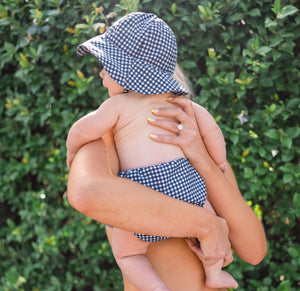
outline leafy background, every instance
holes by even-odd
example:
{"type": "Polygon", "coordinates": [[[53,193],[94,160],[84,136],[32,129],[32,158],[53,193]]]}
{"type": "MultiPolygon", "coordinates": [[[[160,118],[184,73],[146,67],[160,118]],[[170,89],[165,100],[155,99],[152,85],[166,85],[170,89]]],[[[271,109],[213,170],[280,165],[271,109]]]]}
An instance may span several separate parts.
{"type": "Polygon", "coordinates": [[[194,85],[195,101],[206,107],[215,117],[222,129],[227,143],[228,158],[234,169],[243,195],[263,222],[268,239],[268,254],[259,266],[248,265],[236,257],[228,269],[239,282],[240,290],[299,290],[300,247],[299,243],[300,225],[300,168],[299,164],[300,142],[299,114],[300,104],[300,65],[299,61],[300,39],[300,2],[295,0],[197,0],[152,1],[148,0],[97,1],[89,0],[2,0],[0,6],[0,174],[0,290],[44,290],[122,290],[121,275],[114,262],[102,225],[82,215],[70,207],[66,198],[66,188],[68,173],[65,163],[66,153],[65,140],[68,130],[74,121],[99,105],[107,96],[106,90],[101,87],[98,79],[99,65],[92,57],[77,58],[76,46],[87,39],[104,31],[115,20],[132,11],[154,12],[165,20],[175,32],[179,46],[179,61],[194,85]]]}

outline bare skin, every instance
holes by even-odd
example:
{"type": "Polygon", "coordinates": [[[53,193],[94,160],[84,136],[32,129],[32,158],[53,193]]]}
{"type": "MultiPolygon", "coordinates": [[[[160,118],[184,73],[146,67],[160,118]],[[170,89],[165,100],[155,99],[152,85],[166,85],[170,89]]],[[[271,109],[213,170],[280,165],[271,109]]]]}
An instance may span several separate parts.
{"type": "MultiPolygon", "coordinates": [[[[155,243],[150,245],[146,255],[153,267],[159,275],[163,282],[165,283],[169,290],[178,291],[187,290],[187,285],[189,291],[224,291],[227,289],[210,288],[206,286],[204,271],[201,262],[194,252],[188,248],[185,239],[176,238],[172,238],[167,240],[155,243]]],[[[124,291],[138,291],[124,276],[124,291]]],[[[111,228],[107,233],[110,241],[110,236],[111,228]]]]}
{"type": "MultiPolygon", "coordinates": [[[[150,245],[146,255],[159,276],[170,290],[179,291],[186,290],[187,285],[190,291],[222,291],[226,289],[220,289],[208,288],[205,283],[205,277],[202,265],[198,257],[188,246],[184,238],[172,238],[167,240],[150,245]]],[[[69,194],[73,192],[72,188],[79,185],[83,186],[80,193],[85,193],[89,196],[91,193],[86,192],[86,187],[93,179],[87,180],[88,171],[96,172],[106,180],[105,175],[113,176],[113,186],[120,179],[112,174],[117,168],[117,157],[114,152],[113,146],[109,134],[104,137],[107,146],[101,140],[85,145],[76,156],[73,163],[69,178],[69,194]],[[100,173],[97,171],[101,169],[100,173]]],[[[182,221],[177,215],[168,216],[169,208],[162,213],[162,217],[166,215],[165,220],[171,225],[177,224],[178,227],[186,220],[182,217],[182,221]]],[[[124,291],[138,291],[125,277],[124,279],[124,291]]],[[[177,208],[177,201],[173,198],[172,200],[167,202],[171,209],[174,208],[173,199],[177,208]]],[[[191,210],[189,221],[192,222],[191,217],[196,220],[199,215],[193,215],[194,206],[191,210]]],[[[92,214],[93,210],[89,206],[89,210],[83,212],[91,217],[95,218],[92,214]]],[[[181,210],[188,216],[181,204],[188,204],[180,201],[180,206],[177,211],[181,210]]],[[[78,200],[74,205],[80,209],[85,203],[78,205],[78,200]]],[[[164,199],[166,195],[161,194],[160,203],[164,199]]],[[[98,207],[101,208],[105,205],[95,205],[96,212],[98,207]]],[[[100,189],[107,181],[99,184],[100,189]]],[[[108,237],[110,240],[110,228],[108,228],[108,237]]],[[[150,215],[153,209],[150,205],[149,209],[150,215]]],[[[119,215],[123,216],[120,212],[118,215],[113,216],[118,219],[119,215]]],[[[190,229],[182,230],[186,233],[190,232],[190,229]]],[[[99,204],[101,200],[101,193],[98,197],[99,204]]],[[[127,202],[130,201],[130,193],[127,197],[127,202]]],[[[152,217],[148,217],[148,220],[153,221],[152,217]]],[[[191,226],[196,229],[196,223],[191,226]]],[[[149,188],[145,188],[145,194],[149,188]]],[[[140,220],[134,220],[137,224],[140,220]]],[[[154,197],[157,192],[153,191],[154,197]]],[[[173,229],[172,233],[177,234],[173,229]]],[[[138,194],[144,195],[140,191],[138,194]]],[[[181,229],[177,231],[181,234],[181,229]]],[[[149,191],[148,195],[153,192],[149,191]]],[[[184,222],[188,225],[191,223],[184,222]]],[[[124,182],[120,187],[124,186],[124,182]]],[[[107,190],[101,189],[105,192],[107,190]]],[[[95,196],[93,201],[95,203],[95,196]]],[[[82,198],[89,198],[85,196],[82,198]]],[[[157,228],[162,224],[160,223],[157,228]]],[[[196,206],[196,209],[200,208],[196,206]]]]}
{"type": "MultiPolygon", "coordinates": [[[[108,134],[105,138],[108,148],[102,141],[97,141],[89,144],[83,147],[75,158],[70,175],[69,186],[69,198],[72,204],[79,210],[91,217],[100,221],[106,220],[108,224],[114,225],[125,225],[132,224],[132,230],[137,231],[145,226],[143,222],[139,227],[141,221],[135,217],[132,222],[128,217],[127,212],[117,211],[118,215],[115,214],[115,207],[110,211],[106,205],[110,205],[109,201],[114,195],[115,187],[110,187],[119,185],[119,189],[124,187],[124,183],[118,183],[119,178],[112,175],[117,169],[117,157],[114,152],[112,141],[108,134]],[[101,178],[94,179],[95,172],[101,178]],[[104,193],[110,193],[113,195],[108,196],[104,193]],[[72,201],[73,198],[80,199],[76,201],[72,201]],[[82,190],[76,193],[76,189],[82,190]],[[95,189],[92,185],[99,187],[95,189]],[[72,194],[79,194],[77,197],[72,194]],[[82,197],[82,193],[87,194],[82,197]],[[128,220],[126,224],[126,217],[128,220]]],[[[175,238],[151,245],[148,251],[147,256],[159,275],[170,290],[185,290],[187,285],[191,291],[207,290],[220,290],[206,287],[203,269],[199,259],[189,248],[183,239],[175,239],[175,238]]],[[[174,199],[170,201],[166,199],[166,207],[163,212],[158,203],[164,204],[165,194],[159,200],[157,194],[154,190],[151,201],[155,200],[156,204],[148,208],[150,212],[137,213],[150,223],[149,232],[153,226],[155,227],[155,231],[152,229],[153,234],[162,227],[161,231],[167,231],[175,236],[181,233],[187,233],[182,236],[192,236],[192,233],[200,237],[197,224],[199,217],[199,213],[194,212],[194,208],[188,209],[183,205],[177,203],[174,199]],[[153,220],[154,213],[160,213],[160,220],[153,220]],[[180,215],[181,211],[183,214],[182,218],[180,215]]],[[[136,205],[142,206],[143,201],[136,201],[134,197],[135,191],[137,185],[130,187],[132,196],[128,194],[125,202],[120,201],[117,194],[115,199],[122,205],[127,205],[127,209],[130,213],[130,205],[136,205]],[[130,204],[131,198],[134,199],[130,204]]],[[[261,247],[260,258],[256,257],[257,254],[253,254],[240,246],[240,251],[243,256],[249,258],[250,262],[255,263],[263,258],[263,244],[261,247]]],[[[125,291],[137,291],[124,277],[125,291]]],[[[148,207],[147,196],[148,187],[143,191],[137,191],[138,196],[144,196],[147,204],[143,207],[148,207]]],[[[213,226],[214,218],[211,216],[211,221],[208,226],[212,228],[211,235],[214,235],[213,226]]],[[[218,235],[223,232],[216,231],[218,235]]],[[[210,246],[213,241],[208,243],[210,246]]],[[[132,211],[136,210],[134,206],[132,211]]]]}
{"type": "MultiPolygon", "coordinates": [[[[98,141],[89,144],[80,149],[73,162],[69,178],[69,186],[68,191],[70,204],[83,213],[99,221],[126,230],[157,235],[166,235],[174,237],[198,237],[201,243],[201,250],[195,250],[197,255],[190,250],[183,239],[171,239],[158,243],[153,244],[147,253],[147,257],[170,290],[186,290],[186,285],[191,290],[213,290],[205,287],[204,273],[200,262],[197,256],[213,264],[217,260],[225,257],[224,266],[231,262],[232,256],[228,239],[228,231],[225,219],[214,216],[208,211],[202,208],[178,201],[131,181],[125,181],[116,176],[119,169],[117,156],[115,152],[112,135],[107,134],[103,139],[105,143],[98,141]],[[179,262],[178,257],[183,254],[186,259],[179,262]]],[[[234,249],[241,258],[250,263],[257,264],[264,257],[266,250],[265,236],[260,223],[253,212],[244,201],[238,189],[232,170],[229,165],[225,175],[212,160],[206,150],[197,128],[193,109],[189,103],[175,98],[172,102],[179,104],[182,109],[175,108],[159,110],[157,115],[175,118],[185,126],[181,136],[153,135],[153,139],[158,142],[171,143],[180,146],[193,165],[205,180],[209,194],[209,198],[218,214],[226,219],[230,230],[229,237],[234,249]]],[[[161,120],[153,125],[170,130],[178,129],[174,123],[167,120],[161,120]]],[[[125,291],[136,291],[125,278],[125,291]]]]}
{"type": "MultiPolygon", "coordinates": [[[[153,141],[149,137],[153,127],[146,120],[155,121],[153,117],[149,119],[152,107],[161,108],[165,106],[177,108],[176,104],[169,103],[166,99],[173,95],[170,93],[149,95],[132,92],[122,94],[115,95],[103,102],[98,109],[86,115],[76,122],[70,129],[67,140],[68,158],[68,165],[71,164],[71,157],[76,155],[77,151],[85,144],[102,137],[108,130],[112,129],[120,163],[120,170],[123,171],[156,165],[185,158],[184,154],[178,145],[164,144],[153,141]]],[[[114,256],[121,270],[136,287],[142,290],[169,291],[165,286],[144,255],[149,244],[135,237],[134,233],[114,228],[112,235],[112,248],[114,256]]],[[[209,153],[218,165],[224,165],[226,171],[226,152],[224,139],[220,129],[212,117],[203,107],[195,104],[195,110],[200,131],[209,153]]],[[[211,265],[204,264],[207,286],[218,288],[224,287],[237,289],[238,285],[231,275],[222,270],[223,259],[211,265]]],[[[171,134],[170,130],[156,129],[161,134],[171,134]]],[[[203,207],[213,211],[207,199],[203,207]]],[[[112,83],[112,78],[105,78],[105,85],[112,83]]],[[[168,119],[176,124],[177,120],[170,118],[168,119]]]]}
{"type": "MultiPolygon", "coordinates": [[[[266,237],[262,225],[254,213],[244,200],[238,188],[234,174],[229,164],[224,175],[221,171],[211,159],[202,158],[208,155],[202,140],[198,138],[200,135],[198,131],[197,123],[192,102],[186,99],[177,97],[169,100],[169,102],[177,104],[184,109],[167,107],[158,111],[155,115],[175,118],[185,125],[185,130],[179,138],[171,135],[156,135],[155,140],[159,142],[175,144],[179,145],[183,150],[191,163],[204,179],[207,187],[208,195],[210,201],[214,209],[218,215],[226,219],[230,230],[229,235],[231,244],[237,255],[247,262],[257,265],[266,253],[266,237]],[[252,256],[257,253],[256,259],[252,256]],[[226,190],[231,188],[231,192],[226,190]],[[249,249],[249,253],[244,251],[249,249]]],[[[175,125],[165,120],[159,120],[153,125],[165,128],[170,128],[175,125]]]]}

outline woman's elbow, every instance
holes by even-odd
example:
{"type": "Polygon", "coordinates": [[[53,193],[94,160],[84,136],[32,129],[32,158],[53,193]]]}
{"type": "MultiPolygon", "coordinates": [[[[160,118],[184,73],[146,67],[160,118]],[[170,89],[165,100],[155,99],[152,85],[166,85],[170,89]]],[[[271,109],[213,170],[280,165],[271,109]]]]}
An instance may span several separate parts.
{"type": "Polygon", "coordinates": [[[245,261],[250,264],[253,265],[258,265],[263,260],[267,253],[267,246],[266,242],[262,242],[261,245],[255,248],[251,248],[253,249],[247,253],[250,255],[245,261]]]}
{"type": "Polygon", "coordinates": [[[248,238],[242,239],[241,238],[237,241],[235,241],[231,240],[233,245],[233,248],[236,254],[244,261],[252,265],[257,265],[263,260],[267,253],[267,244],[265,236],[256,233],[256,236],[246,237],[248,238]]]}
{"type": "Polygon", "coordinates": [[[266,244],[258,251],[257,252],[257,253],[253,258],[251,262],[252,265],[258,265],[263,260],[267,253],[267,246],[266,244]]]}
{"type": "Polygon", "coordinates": [[[80,191],[77,189],[70,187],[68,187],[67,196],[69,204],[74,208],[80,212],[84,212],[87,208],[87,202],[88,202],[86,198],[84,189],[80,189],[80,191]]]}
{"type": "Polygon", "coordinates": [[[91,206],[92,201],[91,197],[93,196],[93,188],[90,181],[82,179],[80,185],[78,185],[78,181],[77,181],[74,186],[74,182],[69,180],[68,187],[67,195],[69,203],[71,206],[80,212],[88,215],[90,208],[91,210],[92,204],[91,206]]]}

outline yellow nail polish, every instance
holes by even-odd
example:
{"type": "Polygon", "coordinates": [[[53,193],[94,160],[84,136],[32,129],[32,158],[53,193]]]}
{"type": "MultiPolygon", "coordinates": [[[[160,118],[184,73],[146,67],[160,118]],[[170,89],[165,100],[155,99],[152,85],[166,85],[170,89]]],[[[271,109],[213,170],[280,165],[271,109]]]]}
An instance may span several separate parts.
{"type": "Polygon", "coordinates": [[[156,120],[154,118],[148,117],[147,120],[151,122],[155,122],[156,120]]]}
{"type": "Polygon", "coordinates": [[[159,109],[151,109],[151,112],[154,113],[158,113],[159,111],[159,109]]]}

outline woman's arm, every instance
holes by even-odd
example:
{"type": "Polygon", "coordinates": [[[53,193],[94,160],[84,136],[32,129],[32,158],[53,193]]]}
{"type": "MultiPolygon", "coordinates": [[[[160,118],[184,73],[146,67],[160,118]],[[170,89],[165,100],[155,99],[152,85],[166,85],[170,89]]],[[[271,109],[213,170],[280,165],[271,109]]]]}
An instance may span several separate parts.
{"type": "MultiPolygon", "coordinates": [[[[259,263],[264,257],[266,253],[266,239],[263,227],[255,213],[248,205],[243,198],[240,192],[237,188],[233,187],[229,180],[225,178],[224,174],[213,164],[206,174],[216,181],[212,183],[206,176],[203,177],[206,182],[207,189],[209,196],[211,202],[218,215],[226,219],[230,230],[229,237],[233,248],[239,257],[245,261],[254,265],[259,263]]],[[[236,181],[232,170],[230,166],[227,167],[227,174],[231,181],[236,181]]]]}
{"type": "Polygon", "coordinates": [[[224,137],[220,128],[214,119],[208,111],[204,108],[198,104],[192,102],[195,115],[195,119],[197,123],[198,127],[200,133],[206,148],[209,154],[222,171],[225,172],[227,166],[226,155],[226,147],[224,137]]]}
{"type": "Polygon", "coordinates": [[[156,235],[165,235],[175,237],[197,237],[206,247],[205,256],[211,259],[217,259],[226,257],[226,263],[228,263],[233,259],[230,251],[230,244],[227,237],[228,232],[226,223],[224,219],[216,217],[206,210],[197,206],[174,199],[151,189],[129,180],[120,178],[115,175],[118,174],[117,159],[113,142],[112,136],[105,135],[105,143],[101,140],[96,141],[86,145],[80,149],[73,162],[69,176],[68,189],[68,197],[71,205],[78,210],[88,216],[100,222],[131,231],[156,235]]]}
{"type": "MultiPolygon", "coordinates": [[[[180,105],[184,109],[176,108],[161,108],[156,115],[176,118],[184,127],[180,136],[169,135],[165,136],[154,135],[153,139],[159,142],[174,144],[180,146],[191,163],[201,175],[205,181],[210,201],[218,215],[226,219],[230,230],[229,236],[233,247],[237,254],[244,260],[252,264],[257,264],[262,260],[266,253],[266,240],[264,231],[262,225],[253,211],[244,200],[239,190],[232,170],[229,165],[224,174],[209,155],[200,136],[196,120],[194,109],[191,101],[183,98],[173,98],[170,102],[180,105]]],[[[163,127],[170,130],[177,126],[166,120],[156,119],[155,126],[163,127]]]]}

